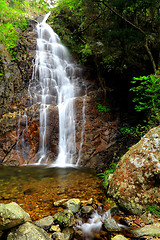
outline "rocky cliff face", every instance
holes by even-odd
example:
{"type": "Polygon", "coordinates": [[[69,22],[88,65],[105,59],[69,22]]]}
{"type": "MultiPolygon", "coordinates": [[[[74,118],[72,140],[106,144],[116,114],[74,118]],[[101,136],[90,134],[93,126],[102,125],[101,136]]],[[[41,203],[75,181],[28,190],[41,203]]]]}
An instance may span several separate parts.
{"type": "Polygon", "coordinates": [[[0,107],[0,136],[1,134],[0,143],[0,162],[4,161],[8,155],[15,146],[17,141],[17,136],[19,116],[22,116],[25,110],[28,106],[28,88],[29,80],[32,74],[32,61],[35,53],[36,45],[36,34],[34,30],[34,21],[31,21],[26,31],[22,32],[21,30],[17,29],[19,36],[17,46],[14,50],[16,54],[16,59],[11,55],[4,45],[0,44],[0,107]]]}
{"type": "Polygon", "coordinates": [[[116,170],[111,180],[109,187],[108,192],[118,203],[121,207],[135,214],[140,214],[150,206],[160,205],[160,126],[157,127],[152,129],[136,144],[137,145],[132,146],[128,152],[124,155],[117,166],[116,170]]]}

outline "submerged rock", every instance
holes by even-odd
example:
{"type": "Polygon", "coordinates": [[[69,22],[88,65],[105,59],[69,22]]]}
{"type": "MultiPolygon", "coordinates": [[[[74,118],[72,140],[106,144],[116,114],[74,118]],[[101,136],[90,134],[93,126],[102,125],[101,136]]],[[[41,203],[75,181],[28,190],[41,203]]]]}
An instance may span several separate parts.
{"type": "Polygon", "coordinates": [[[109,195],[110,195],[115,199],[119,206],[131,212],[132,213],[140,215],[147,207],[149,205],[155,205],[159,204],[160,188],[160,126],[152,129],[135,145],[130,148],[130,149],[121,159],[111,180],[108,190],[109,195]]]}
{"type": "Polygon", "coordinates": [[[51,240],[50,236],[42,229],[38,227],[31,223],[27,222],[22,225],[21,225],[16,229],[11,230],[11,231],[8,235],[7,240],[22,240],[26,239],[37,240],[51,240]]]}
{"type": "Polygon", "coordinates": [[[7,229],[12,228],[16,226],[24,223],[28,221],[31,221],[30,215],[23,210],[17,203],[13,202],[12,203],[6,204],[0,204],[0,232],[2,229],[2,231],[7,229]]]}
{"type": "Polygon", "coordinates": [[[35,225],[44,229],[45,230],[51,229],[50,228],[53,223],[53,217],[51,216],[47,216],[49,217],[46,217],[42,219],[40,219],[40,220],[35,222],[35,225]]]}
{"type": "Polygon", "coordinates": [[[77,213],[79,211],[81,202],[79,199],[73,198],[75,199],[71,199],[64,203],[63,206],[68,209],[74,213],[77,213]]]}

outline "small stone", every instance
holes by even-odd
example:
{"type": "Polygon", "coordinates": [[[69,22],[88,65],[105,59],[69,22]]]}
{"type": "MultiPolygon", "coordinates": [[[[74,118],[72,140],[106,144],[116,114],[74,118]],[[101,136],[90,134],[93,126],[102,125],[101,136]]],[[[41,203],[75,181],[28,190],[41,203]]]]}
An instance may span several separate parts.
{"type": "Polygon", "coordinates": [[[65,240],[72,240],[74,236],[74,234],[75,232],[73,228],[65,228],[62,232],[64,235],[65,240]]]}
{"type": "Polygon", "coordinates": [[[84,206],[81,208],[81,212],[85,214],[89,214],[93,212],[94,210],[95,209],[91,206],[84,206]]]}
{"type": "Polygon", "coordinates": [[[77,213],[79,211],[81,202],[79,199],[73,198],[75,199],[71,199],[64,203],[63,206],[68,209],[74,213],[77,213]]]}
{"type": "Polygon", "coordinates": [[[144,222],[146,225],[151,224],[153,224],[154,220],[154,219],[151,213],[146,213],[146,212],[141,216],[143,217],[141,217],[144,222]]]}
{"type": "Polygon", "coordinates": [[[49,230],[51,232],[61,232],[60,226],[58,225],[52,225],[49,230]]]}
{"type": "Polygon", "coordinates": [[[73,226],[75,222],[73,213],[69,210],[65,210],[60,212],[59,212],[54,215],[53,218],[55,224],[59,224],[61,228],[62,227],[68,227],[73,226]]]}
{"type": "Polygon", "coordinates": [[[122,235],[117,235],[114,237],[110,239],[113,240],[127,240],[127,238],[126,238],[122,235]]]}
{"type": "Polygon", "coordinates": [[[103,222],[103,224],[106,230],[110,232],[113,232],[111,231],[115,232],[119,232],[121,229],[114,219],[107,216],[106,216],[103,222]]]}
{"type": "Polygon", "coordinates": [[[82,206],[91,205],[93,204],[93,198],[88,199],[90,200],[85,200],[81,201],[82,206]]]}
{"type": "Polygon", "coordinates": [[[53,217],[51,216],[47,216],[49,217],[46,217],[35,222],[35,225],[44,229],[44,230],[48,230],[51,226],[53,223],[53,217]]]}
{"type": "Polygon", "coordinates": [[[64,235],[64,234],[59,232],[55,232],[55,234],[54,232],[52,236],[54,240],[65,240],[64,235]]]}
{"type": "Polygon", "coordinates": [[[53,205],[57,207],[63,205],[63,203],[64,203],[69,199],[62,199],[58,201],[53,203],[53,205]]]}

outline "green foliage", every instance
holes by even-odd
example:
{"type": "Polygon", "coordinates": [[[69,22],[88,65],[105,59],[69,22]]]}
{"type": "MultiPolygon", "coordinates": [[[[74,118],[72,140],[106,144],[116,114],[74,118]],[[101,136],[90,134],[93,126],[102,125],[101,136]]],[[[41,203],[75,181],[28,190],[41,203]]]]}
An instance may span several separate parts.
{"type": "Polygon", "coordinates": [[[157,217],[160,217],[160,207],[157,205],[151,205],[148,200],[147,203],[146,211],[151,213],[157,217]]]}
{"type": "Polygon", "coordinates": [[[109,183],[108,179],[110,174],[114,173],[115,169],[116,169],[117,163],[112,163],[109,165],[109,169],[107,169],[104,173],[100,173],[97,175],[103,178],[103,183],[104,187],[106,187],[110,184],[109,183]]]}
{"type": "Polygon", "coordinates": [[[121,128],[120,129],[121,134],[126,138],[131,137],[129,136],[133,137],[140,138],[146,134],[148,132],[149,128],[146,126],[144,126],[140,124],[138,124],[138,125],[134,127],[130,127],[126,126],[121,128]]]}
{"type": "Polygon", "coordinates": [[[106,107],[106,106],[99,103],[98,102],[97,107],[99,112],[105,112],[105,113],[110,111],[110,109],[106,107]]]}
{"type": "Polygon", "coordinates": [[[81,58],[82,63],[86,62],[88,57],[92,55],[93,53],[93,44],[86,43],[85,45],[81,45],[82,49],[81,49],[80,53],[82,53],[82,60],[81,58]]]}
{"type": "Polygon", "coordinates": [[[158,71],[155,75],[142,76],[137,78],[135,76],[133,79],[132,84],[136,85],[129,90],[133,92],[134,92],[135,96],[133,99],[134,104],[135,102],[135,107],[136,111],[145,113],[148,119],[148,124],[152,126],[156,125],[160,123],[160,76],[158,71]]]}
{"type": "Polygon", "coordinates": [[[42,9],[46,7],[46,3],[44,1],[40,0],[39,2],[31,0],[12,0],[10,1],[0,0],[0,20],[1,18],[0,27],[0,42],[6,45],[8,50],[12,53],[14,52],[13,50],[16,45],[17,47],[17,41],[18,35],[17,28],[19,28],[23,31],[24,31],[26,27],[28,22],[27,18],[32,18],[33,15],[38,14],[42,11],[42,9]]]}

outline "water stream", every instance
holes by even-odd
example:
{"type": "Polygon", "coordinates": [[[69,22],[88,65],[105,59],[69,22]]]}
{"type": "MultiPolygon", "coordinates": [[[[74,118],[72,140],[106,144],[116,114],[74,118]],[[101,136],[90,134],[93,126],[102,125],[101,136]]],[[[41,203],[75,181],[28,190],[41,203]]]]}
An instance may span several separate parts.
{"type": "MultiPolygon", "coordinates": [[[[58,108],[59,120],[59,132],[58,155],[55,166],[63,166],[75,164],[79,162],[80,156],[80,151],[77,158],[76,160],[76,134],[75,119],[74,104],[75,98],[79,89],[79,75],[77,75],[77,71],[78,67],[73,64],[70,60],[68,51],[61,43],[59,38],[53,30],[46,22],[47,18],[48,18],[50,14],[49,12],[39,24],[38,22],[36,27],[37,35],[37,48],[33,66],[33,71],[32,78],[29,85],[29,95],[32,100],[32,105],[40,102],[39,139],[39,152],[38,150],[39,157],[38,164],[42,163],[47,162],[48,154],[47,156],[48,147],[47,126],[48,122],[47,121],[48,111],[50,106],[54,106],[58,108]]],[[[85,108],[84,105],[82,110],[83,118],[83,123],[81,137],[80,150],[81,151],[83,141],[83,137],[85,120],[85,108]]],[[[85,99],[84,102],[85,105],[85,99]]]]}

